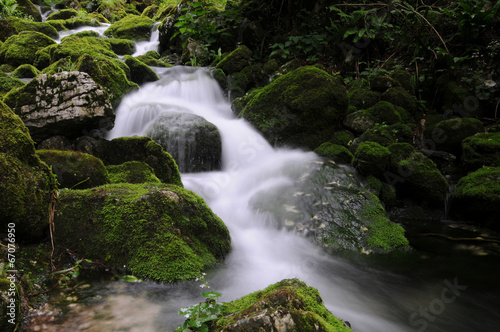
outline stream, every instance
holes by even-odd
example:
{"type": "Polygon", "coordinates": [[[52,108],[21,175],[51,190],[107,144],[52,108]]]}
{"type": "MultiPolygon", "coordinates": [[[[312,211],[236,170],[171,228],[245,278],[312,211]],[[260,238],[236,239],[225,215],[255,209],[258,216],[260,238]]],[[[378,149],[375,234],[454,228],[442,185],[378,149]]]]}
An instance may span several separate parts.
{"type": "MultiPolygon", "coordinates": [[[[253,204],[256,198],[285,188],[292,192],[300,179],[307,178],[312,166],[325,162],[312,152],[272,148],[248,122],[234,117],[229,103],[207,68],[177,67],[155,69],[162,80],[143,85],[140,90],[127,95],[118,108],[115,126],[109,134],[108,139],[124,136],[144,135],[158,116],[164,113],[186,113],[198,115],[217,126],[222,136],[222,170],[199,173],[181,173],[184,186],[204,198],[213,211],[225,222],[231,234],[232,250],[222,263],[207,272],[206,280],[212,290],[223,293],[221,301],[229,301],[266,287],[285,278],[297,278],[318,289],[327,308],[337,317],[350,322],[353,330],[361,332],[395,332],[416,331],[443,332],[498,331],[500,324],[500,248],[497,236],[491,235],[496,240],[485,242],[471,240],[482,232],[450,221],[431,226],[422,222],[404,226],[414,251],[384,255],[331,255],[302,236],[283,227],[253,204]]],[[[92,286],[86,285],[73,294],[54,295],[48,303],[67,303],[61,310],[61,320],[48,326],[47,330],[74,331],[171,331],[183,323],[184,317],[178,315],[179,308],[203,301],[199,280],[165,285],[148,281],[140,283],[93,281],[92,286]]],[[[143,51],[153,49],[150,43],[144,45],[143,51]]]]}

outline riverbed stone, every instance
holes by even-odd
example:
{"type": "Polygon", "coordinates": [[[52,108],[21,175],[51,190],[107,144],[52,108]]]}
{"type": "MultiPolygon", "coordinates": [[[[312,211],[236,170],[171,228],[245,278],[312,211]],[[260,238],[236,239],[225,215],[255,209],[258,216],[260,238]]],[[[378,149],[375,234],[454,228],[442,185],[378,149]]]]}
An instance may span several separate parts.
{"type": "Polygon", "coordinates": [[[62,135],[68,137],[74,137],[86,130],[91,130],[99,127],[99,122],[103,119],[114,116],[114,111],[108,100],[108,93],[97,85],[87,73],[81,72],[64,72],[52,75],[41,74],[23,87],[8,94],[4,100],[21,118],[29,129],[34,141],[40,141],[54,135],[62,135]]]}
{"type": "Polygon", "coordinates": [[[230,75],[240,71],[246,67],[250,65],[250,61],[252,56],[252,51],[248,47],[243,45],[239,47],[232,52],[219,62],[215,68],[222,69],[226,75],[230,75]]]}
{"type": "Polygon", "coordinates": [[[149,128],[146,134],[162,146],[165,150],[169,152],[175,160],[181,172],[194,172],[219,170],[221,166],[222,150],[222,143],[220,134],[217,127],[203,118],[193,114],[167,113],[160,115],[149,128]]]}
{"type": "Polygon", "coordinates": [[[103,264],[118,271],[161,282],[173,282],[195,278],[229,252],[231,244],[228,230],[222,221],[216,216],[199,196],[179,186],[162,184],[131,184],[119,183],[83,190],[67,190],[60,193],[57,206],[55,237],[58,239],[58,245],[63,248],[72,248],[78,255],[103,264]]]}
{"type": "Polygon", "coordinates": [[[313,149],[329,139],[334,130],[340,126],[347,112],[348,98],[344,85],[341,81],[322,70],[315,67],[310,66],[297,69],[280,77],[268,85],[255,92],[242,111],[239,116],[245,118],[261,132],[268,141],[277,146],[288,145],[298,147],[313,149]]]}

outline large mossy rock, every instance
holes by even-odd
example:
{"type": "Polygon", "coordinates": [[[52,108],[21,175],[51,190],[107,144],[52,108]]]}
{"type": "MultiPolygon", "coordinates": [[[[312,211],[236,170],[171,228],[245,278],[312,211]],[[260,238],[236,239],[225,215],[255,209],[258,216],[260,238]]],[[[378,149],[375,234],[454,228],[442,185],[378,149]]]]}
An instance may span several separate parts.
{"type": "Polygon", "coordinates": [[[455,118],[442,121],[433,126],[429,126],[424,132],[425,142],[429,142],[430,147],[432,150],[445,151],[453,154],[456,156],[461,156],[462,142],[464,139],[477,133],[484,132],[484,126],[480,120],[473,118],[455,118]]]}
{"type": "Polygon", "coordinates": [[[150,39],[152,26],[153,28],[154,21],[148,17],[144,16],[133,15],[129,15],[116,22],[107,29],[104,33],[107,37],[111,37],[118,38],[128,39],[140,41],[147,41],[150,39]]]}
{"type": "Polygon", "coordinates": [[[34,64],[36,59],[36,52],[39,50],[56,43],[54,40],[42,33],[31,31],[25,31],[10,37],[3,44],[0,49],[0,63],[7,63],[16,67],[23,64],[34,64]]]}
{"type": "Polygon", "coordinates": [[[56,28],[54,28],[51,24],[44,22],[35,22],[27,20],[12,16],[10,16],[4,21],[9,26],[7,29],[6,36],[9,35],[10,36],[14,34],[23,32],[24,31],[33,31],[45,34],[49,37],[54,39],[59,37],[59,34],[56,28]]]}
{"type": "Polygon", "coordinates": [[[500,229],[500,167],[483,167],[460,179],[455,189],[452,193],[451,210],[452,216],[457,219],[471,221],[479,225],[493,228],[500,229]]]}
{"type": "Polygon", "coordinates": [[[18,8],[18,10],[26,16],[31,18],[33,21],[40,22],[42,21],[42,16],[39,9],[34,5],[32,1],[28,0],[17,0],[18,8]]]}
{"type": "Polygon", "coordinates": [[[147,130],[146,135],[150,137],[170,153],[175,160],[181,172],[194,172],[219,170],[221,166],[222,154],[222,143],[220,134],[218,128],[213,124],[201,117],[193,114],[165,113],[155,119],[154,123],[147,130]]]}
{"type": "Polygon", "coordinates": [[[11,107],[21,118],[29,129],[34,141],[40,141],[55,135],[61,135],[74,138],[80,136],[83,132],[99,128],[101,121],[109,118],[114,119],[114,111],[109,101],[107,92],[97,85],[87,73],[81,72],[64,72],[52,75],[41,74],[21,88],[8,93],[4,99],[5,103],[11,107]]]}
{"type": "Polygon", "coordinates": [[[138,277],[151,279],[163,282],[172,282],[194,278],[230,251],[230,239],[229,232],[224,224],[207,206],[201,198],[193,193],[178,186],[161,184],[125,184],[121,183],[84,190],[72,190],[62,191],[59,196],[55,221],[55,236],[60,247],[73,249],[79,256],[88,258],[120,271],[126,270],[138,277]]]}
{"type": "Polygon", "coordinates": [[[116,138],[110,141],[106,140],[99,140],[88,136],[75,141],[75,148],[79,151],[91,154],[97,157],[103,161],[105,165],[119,165],[129,161],[141,161],[146,163],[153,168],[156,176],[164,183],[174,184],[182,187],[181,176],[177,165],[172,156],[168,153],[157,143],[148,137],[124,137],[116,138]]]}
{"type": "Polygon", "coordinates": [[[385,253],[408,249],[409,245],[404,233],[404,229],[387,218],[385,210],[377,196],[367,190],[359,180],[354,169],[350,167],[335,165],[329,162],[315,162],[310,165],[306,176],[301,177],[293,186],[288,187],[284,186],[271,191],[267,190],[252,198],[251,205],[262,213],[266,213],[269,221],[303,235],[330,253],[351,255],[355,253],[385,253]]]}
{"type": "Polygon", "coordinates": [[[328,140],[335,128],[340,126],[346,114],[348,105],[348,99],[346,91],[341,81],[335,78],[324,71],[315,67],[302,67],[282,76],[252,95],[252,99],[247,103],[240,115],[252,123],[264,135],[267,140],[276,145],[289,145],[313,149],[328,140]]]}
{"type": "Polygon", "coordinates": [[[8,106],[0,101],[0,223],[0,227],[6,231],[9,223],[15,223],[16,242],[25,242],[39,239],[45,236],[45,232],[48,228],[50,195],[52,189],[50,168],[35,155],[34,143],[22,121],[8,106]]]}
{"type": "Polygon", "coordinates": [[[7,93],[16,88],[19,88],[25,85],[25,83],[19,79],[6,76],[0,76],[0,101],[7,93]]]}
{"type": "Polygon", "coordinates": [[[37,154],[41,160],[51,167],[52,171],[57,177],[59,184],[59,188],[82,189],[96,187],[108,183],[108,172],[101,160],[91,155],[75,151],[43,150],[37,150],[37,154]]]}
{"type": "Polygon", "coordinates": [[[350,105],[353,105],[357,110],[370,108],[381,100],[381,93],[379,92],[364,88],[351,88],[348,93],[349,97],[350,105]]]}
{"type": "Polygon", "coordinates": [[[53,20],[66,20],[78,16],[78,12],[75,9],[71,8],[66,8],[68,9],[64,9],[57,11],[56,11],[48,15],[47,18],[48,21],[53,20]]]}
{"type": "Polygon", "coordinates": [[[313,151],[320,156],[341,164],[351,164],[353,159],[352,153],[345,147],[341,145],[330,143],[332,142],[325,142],[313,151]]]}
{"type": "Polygon", "coordinates": [[[500,132],[495,133],[478,133],[463,140],[462,145],[462,160],[468,169],[472,170],[477,169],[484,165],[489,166],[500,166],[500,132]]]}
{"type": "Polygon", "coordinates": [[[296,279],[285,279],[264,289],[245,296],[226,304],[222,316],[212,324],[210,331],[280,331],[284,332],[301,331],[351,331],[351,329],[345,326],[343,321],[332,314],[325,306],[317,289],[308,286],[303,282],[296,279]]]}

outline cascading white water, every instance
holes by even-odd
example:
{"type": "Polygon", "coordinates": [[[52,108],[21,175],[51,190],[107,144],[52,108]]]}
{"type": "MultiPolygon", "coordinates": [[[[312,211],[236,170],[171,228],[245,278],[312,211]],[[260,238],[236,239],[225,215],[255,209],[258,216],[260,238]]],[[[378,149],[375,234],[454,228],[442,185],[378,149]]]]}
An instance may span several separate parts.
{"type": "Polygon", "coordinates": [[[159,32],[158,27],[160,23],[158,22],[153,25],[151,32],[151,36],[149,41],[146,41],[136,42],[136,50],[134,54],[132,55],[135,56],[142,55],[149,51],[158,51],[159,39],[159,32]]]}
{"type": "Polygon", "coordinates": [[[260,289],[286,278],[297,277],[320,290],[328,307],[341,318],[355,322],[358,331],[403,331],[404,329],[379,317],[377,312],[382,309],[382,305],[371,306],[355,301],[349,301],[352,292],[358,291],[356,284],[341,278],[341,284],[334,271],[359,274],[344,264],[325,254],[304,238],[276,227],[267,221],[266,215],[252,208],[250,201],[255,197],[283,187],[290,187],[301,177],[307,175],[308,167],[314,162],[321,162],[314,153],[297,150],[273,149],[265,139],[246,122],[233,116],[229,105],[217,84],[206,69],[176,67],[165,71],[161,80],[144,86],[138,91],[124,98],[118,110],[115,126],[108,138],[137,135],[143,135],[158,116],[165,112],[183,112],[201,116],[218,127],[221,133],[223,148],[222,171],[181,175],[185,187],[204,197],[211,208],[228,226],[232,239],[232,252],[225,262],[225,266],[215,273],[213,283],[224,285],[219,289],[228,301],[260,289]],[[326,275],[322,275],[321,269],[326,269],[326,275]]]}

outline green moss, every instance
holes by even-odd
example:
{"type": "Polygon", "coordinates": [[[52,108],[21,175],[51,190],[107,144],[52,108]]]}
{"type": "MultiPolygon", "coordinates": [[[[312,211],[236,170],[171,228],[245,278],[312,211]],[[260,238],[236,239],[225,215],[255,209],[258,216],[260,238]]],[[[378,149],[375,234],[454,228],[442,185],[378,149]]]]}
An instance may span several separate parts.
{"type": "Polygon", "coordinates": [[[224,310],[224,316],[217,321],[214,327],[214,331],[220,331],[228,329],[232,324],[236,324],[244,330],[251,330],[251,326],[247,323],[253,316],[261,314],[263,310],[267,310],[267,316],[284,314],[288,313],[295,324],[296,331],[310,331],[314,330],[323,331],[351,331],[342,321],[329,312],[323,303],[319,293],[315,288],[309,287],[304,283],[296,279],[286,279],[272,285],[261,291],[255,292],[233,301],[226,304],[224,310]]]}
{"type": "Polygon", "coordinates": [[[332,160],[338,163],[345,164],[349,164],[353,161],[353,156],[351,152],[347,148],[343,146],[334,144],[329,142],[325,142],[313,151],[321,156],[332,160]]]}
{"type": "Polygon", "coordinates": [[[108,171],[110,183],[154,183],[161,181],[155,176],[154,171],[151,166],[143,162],[135,161],[131,161],[118,165],[110,165],[106,167],[108,171]]]}
{"type": "Polygon", "coordinates": [[[404,70],[396,70],[390,74],[390,77],[396,80],[410,95],[414,95],[416,90],[416,85],[415,80],[410,73],[404,70]]]}
{"type": "Polygon", "coordinates": [[[156,54],[147,52],[146,54],[137,56],[136,59],[140,60],[140,61],[149,66],[164,67],[171,67],[173,66],[162,61],[158,57],[157,59],[156,54]]]}
{"type": "MultiPolygon", "coordinates": [[[[390,251],[396,248],[409,248],[409,242],[404,235],[405,231],[402,227],[392,222],[385,216],[385,212],[382,206],[374,203],[373,205],[363,207],[362,215],[363,217],[372,219],[372,223],[368,228],[368,235],[366,242],[369,247],[382,250],[383,251],[390,251]]],[[[374,198],[371,202],[375,202],[374,198]]]]}
{"type": "Polygon", "coordinates": [[[370,88],[375,91],[382,92],[384,92],[389,89],[394,87],[398,87],[400,83],[388,75],[384,74],[379,74],[374,76],[369,79],[370,84],[370,88]]]}
{"type": "Polygon", "coordinates": [[[394,143],[408,143],[412,142],[413,134],[411,127],[407,125],[402,123],[398,123],[390,125],[383,123],[376,123],[373,127],[367,130],[360,136],[359,141],[362,142],[369,141],[376,142],[384,146],[388,146],[394,143]]]}
{"type": "Polygon", "coordinates": [[[365,111],[377,122],[380,123],[386,123],[389,125],[397,123],[402,121],[402,117],[396,109],[396,107],[390,103],[386,101],[380,101],[365,111]]]}
{"type": "Polygon", "coordinates": [[[75,9],[71,8],[67,8],[69,9],[62,9],[62,10],[51,13],[47,18],[47,20],[66,20],[77,16],[79,14],[78,13],[75,9]]]}
{"type": "Polygon", "coordinates": [[[40,73],[37,68],[29,64],[23,64],[16,68],[16,69],[13,73],[13,77],[20,78],[33,78],[37,76],[40,73]]]}
{"type": "Polygon", "coordinates": [[[460,179],[452,195],[458,198],[471,198],[494,202],[498,202],[500,198],[500,167],[483,167],[460,179]]]}
{"type": "Polygon", "coordinates": [[[387,169],[389,165],[390,157],[390,153],[389,149],[375,142],[362,142],[356,150],[354,154],[353,165],[361,174],[366,175],[373,175],[378,177],[382,176],[387,169]]]}
{"type": "Polygon", "coordinates": [[[165,282],[190,279],[195,277],[229,251],[230,243],[229,232],[223,223],[206,205],[202,199],[193,193],[174,185],[166,185],[155,183],[135,185],[122,183],[83,190],[74,190],[62,191],[59,198],[58,211],[55,221],[56,225],[56,237],[60,246],[70,247],[81,255],[96,261],[100,261],[108,266],[123,270],[124,266],[126,270],[137,276],[165,282]]]}
{"type": "Polygon", "coordinates": [[[153,4],[144,9],[141,15],[144,16],[148,17],[152,19],[155,17],[159,9],[159,6],[155,4],[153,4]]]}
{"type": "Polygon", "coordinates": [[[129,68],[125,64],[120,61],[108,57],[98,56],[95,58],[89,54],[85,54],[79,58],[75,65],[76,69],[79,71],[87,72],[95,82],[105,88],[110,95],[110,99],[113,105],[116,105],[120,102],[121,98],[131,91],[138,89],[138,85],[128,80],[126,71],[124,70],[129,68]]]}
{"type": "Polygon", "coordinates": [[[496,166],[500,165],[500,131],[495,133],[479,133],[464,139],[462,143],[462,159],[463,161],[469,169],[476,169],[484,165],[489,166],[496,166]]]}
{"type": "Polygon", "coordinates": [[[57,175],[57,179],[61,188],[66,188],[79,189],[90,188],[102,185],[108,183],[108,173],[102,161],[91,155],[75,151],[43,150],[37,150],[36,152],[40,159],[48,165],[52,167],[52,172],[57,175]]]}
{"type": "Polygon", "coordinates": [[[65,20],[47,20],[46,23],[51,25],[53,27],[59,32],[60,31],[68,30],[66,26],[65,25],[65,20]]]}
{"type": "Polygon", "coordinates": [[[410,157],[410,156],[415,150],[413,146],[407,143],[396,143],[389,145],[388,148],[391,154],[391,165],[396,165],[401,161],[410,157]]]}
{"type": "Polygon", "coordinates": [[[112,39],[108,39],[109,42],[112,50],[117,54],[122,55],[128,54],[129,55],[133,54],[135,51],[135,44],[133,41],[126,39],[110,38],[112,39]]]}
{"type": "Polygon", "coordinates": [[[72,61],[76,62],[82,55],[87,54],[97,58],[101,58],[105,56],[112,58],[117,58],[117,55],[113,51],[110,42],[104,38],[89,37],[69,36],[63,38],[60,43],[55,49],[51,50],[52,60],[53,62],[63,58],[70,57],[72,61]]]}
{"type": "Polygon", "coordinates": [[[28,21],[12,16],[10,16],[7,20],[15,29],[19,33],[26,31],[32,31],[41,33],[51,38],[58,38],[59,34],[57,30],[51,25],[45,22],[38,22],[28,21]]]}
{"type": "Polygon", "coordinates": [[[16,35],[9,37],[0,49],[0,62],[7,63],[16,66],[24,64],[33,64],[36,59],[35,53],[39,50],[56,42],[42,33],[31,31],[24,31],[16,35]]]}
{"type": "Polygon", "coordinates": [[[348,91],[348,93],[350,104],[356,107],[356,109],[366,109],[371,107],[381,100],[381,93],[365,88],[353,88],[348,91]]]}
{"type": "Polygon", "coordinates": [[[27,129],[20,118],[4,103],[0,102],[0,148],[0,216],[0,227],[7,230],[7,224],[11,222],[16,223],[16,234],[25,241],[42,238],[47,227],[49,201],[50,193],[52,189],[50,181],[51,176],[49,169],[35,154],[34,144],[27,129]]]}
{"type": "Polygon", "coordinates": [[[249,65],[251,60],[252,54],[251,50],[247,47],[243,45],[236,49],[223,59],[216,65],[216,68],[221,69],[228,75],[238,72],[242,70],[249,65]]]}
{"type": "Polygon", "coordinates": [[[347,95],[342,83],[324,71],[314,67],[303,67],[280,77],[268,85],[253,92],[250,99],[240,115],[248,120],[271,142],[277,145],[286,144],[313,149],[330,138],[331,133],[339,126],[346,114],[348,102],[347,95]]]}
{"type": "Polygon", "coordinates": [[[19,88],[25,85],[26,84],[22,81],[16,78],[6,77],[1,76],[0,79],[0,100],[10,91],[14,89],[19,88]]]}
{"type": "Polygon", "coordinates": [[[410,197],[415,200],[425,202],[433,206],[444,206],[445,198],[449,191],[447,181],[431,159],[420,153],[414,152],[406,159],[400,161],[397,165],[397,169],[391,170],[400,176],[401,180],[395,185],[398,192],[398,196],[401,195],[406,197],[410,197]]]}
{"type": "Polygon", "coordinates": [[[148,17],[144,16],[133,15],[129,15],[116,22],[107,29],[104,33],[106,36],[110,37],[128,39],[142,41],[140,40],[147,41],[150,39],[152,26],[153,28],[154,21],[148,17]]]}
{"type": "Polygon", "coordinates": [[[147,82],[151,82],[159,80],[158,75],[148,66],[141,61],[129,55],[125,55],[123,59],[124,59],[126,65],[130,68],[131,76],[131,80],[136,83],[140,85],[147,82]]]}

